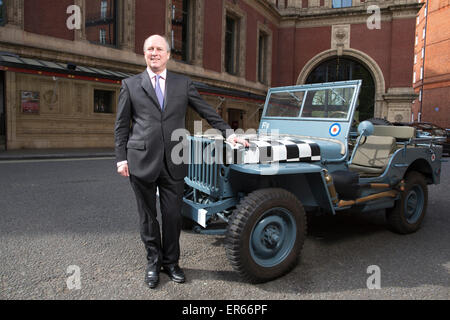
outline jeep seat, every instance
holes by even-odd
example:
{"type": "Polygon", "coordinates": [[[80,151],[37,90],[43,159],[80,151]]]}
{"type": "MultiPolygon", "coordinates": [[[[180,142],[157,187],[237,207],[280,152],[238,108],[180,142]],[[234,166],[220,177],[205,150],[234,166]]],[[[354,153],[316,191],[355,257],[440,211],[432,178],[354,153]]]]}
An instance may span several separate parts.
{"type": "Polygon", "coordinates": [[[416,129],[414,127],[406,126],[394,126],[376,125],[375,127],[374,125],[374,130],[373,135],[378,136],[391,136],[396,138],[397,142],[399,141],[403,141],[408,140],[415,137],[416,132],[415,134],[416,129]]]}
{"type": "Polygon", "coordinates": [[[366,137],[365,142],[359,145],[352,162],[349,166],[349,170],[358,172],[364,175],[378,175],[384,172],[389,162],[390,155],[394,153],[396,149],[396,140],[394,137],[380,136],[372,136],[374,135],[366,137]]]}

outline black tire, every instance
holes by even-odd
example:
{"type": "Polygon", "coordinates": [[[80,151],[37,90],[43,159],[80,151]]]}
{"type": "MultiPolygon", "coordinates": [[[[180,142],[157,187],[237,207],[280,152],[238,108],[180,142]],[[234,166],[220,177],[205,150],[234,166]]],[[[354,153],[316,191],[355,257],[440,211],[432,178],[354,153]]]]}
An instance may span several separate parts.
{"type": "Polygon", "coordinates": [[[385,125],[392,126],[393,124],[389,121],[383,118],[371,118],[366,120],[372,122],[373,125],[385,125]]]}
{"type": "Polygon", "coordinates": [[[428,192],[426,178],[421,173],[414,171],[407,173],[405,180],[405,189],[401,193],[401,197],[396,202],[394,207],[386,210],[386,218],[389,228],[394,232],[401,234],[408,234],[416,232],[419,229],[426,214],[428,199],[428,192]]]}
{"type": "Polygon", "coordinates": [[[225,248],[227,256],[234,269],[247,281],[251,283],[259,283],[269,281],[279,277],[289,272],[297,265],[299,256],[306,236],[307,225],[305,212],[303,206],[296,196],[285,190],[276,188],[258,190],[251,193],[242,200],[233,212],[229,220],[227,231],[225,248]]]}

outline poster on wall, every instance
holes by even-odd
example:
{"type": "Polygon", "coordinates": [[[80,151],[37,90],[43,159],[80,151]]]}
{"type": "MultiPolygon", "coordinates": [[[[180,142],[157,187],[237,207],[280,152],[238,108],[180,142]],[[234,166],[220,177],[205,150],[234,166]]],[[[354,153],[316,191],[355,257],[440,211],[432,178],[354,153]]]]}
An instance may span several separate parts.
{"type": "Polygon", "coordinates": [[[31,114],[39,114],[40,104],[40,97],[39,92],[25,91],[21,91],[21,103],[22,113],[31,114]]]}

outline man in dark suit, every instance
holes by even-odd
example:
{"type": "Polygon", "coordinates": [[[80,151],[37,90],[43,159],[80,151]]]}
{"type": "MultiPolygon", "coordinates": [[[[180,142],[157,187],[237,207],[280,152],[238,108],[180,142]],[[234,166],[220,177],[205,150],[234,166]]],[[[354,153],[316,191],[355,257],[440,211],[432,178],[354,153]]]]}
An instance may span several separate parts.
{"type": "MultiPolygon", "coordinates": [[[[136,197],[140,221],[140,233],[147,252],[147,265],[145,281],[150,288],[155,288],[159,282],[159,275],[161,266],[173,281],[180,283],[185,282],[185,274],[178,264],[180,256],[179,238],[181,229],[181,210],[184,185],[184,178],[187,173],[187,164],[175,164],[171,156],[172,150],[180,141],[171,141],[172,131],[179,129],[184,129],[186,112],[188,104],[215,128],[221,131],[224,137],[230,126],[201,98],[190,78],[167,71],[166,66],[170,56],[170,47],[166,38],[154,34],[144,42],[144,52],[147,68],[143,73],[123,80],[119,98],[115,130],[115,148],[118,174],[129,178],[136,197]],[[162,226],[162,236],[156,216],[156,187],[159,191],[162,226]]],[[[233,143],[237,142],[248,146],[247,142],[233,134],[227,140],[233,143]]]]}

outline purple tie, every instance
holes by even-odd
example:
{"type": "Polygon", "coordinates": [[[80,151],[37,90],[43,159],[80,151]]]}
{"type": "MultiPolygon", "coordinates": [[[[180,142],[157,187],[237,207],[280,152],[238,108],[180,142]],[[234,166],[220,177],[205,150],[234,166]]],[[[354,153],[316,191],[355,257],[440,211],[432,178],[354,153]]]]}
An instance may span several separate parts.
{"type": "Polygon", "coordinates": [[[159,83],[160,75],[156,75],[155,87],[155,91],[160,105],[162,111],[164,108],[164,97],[159,83]]]}

